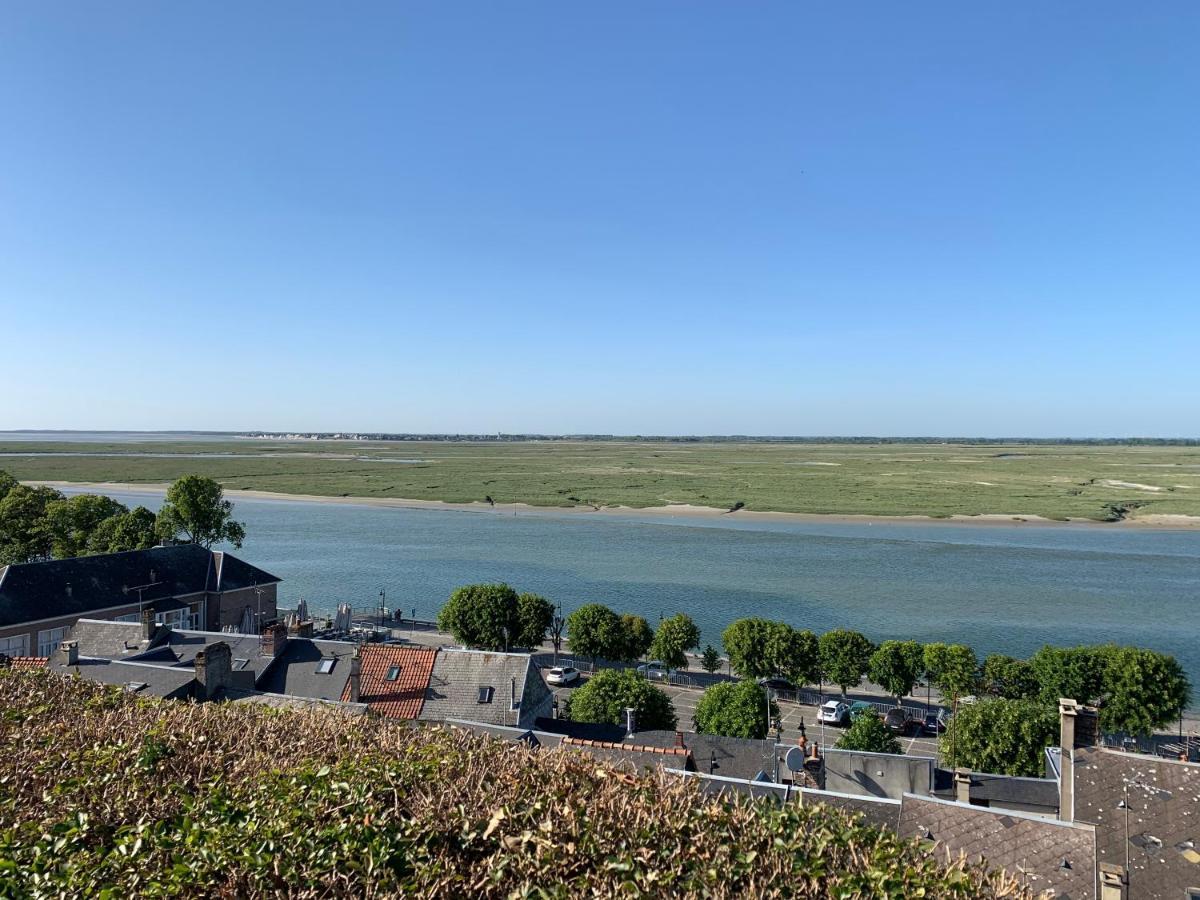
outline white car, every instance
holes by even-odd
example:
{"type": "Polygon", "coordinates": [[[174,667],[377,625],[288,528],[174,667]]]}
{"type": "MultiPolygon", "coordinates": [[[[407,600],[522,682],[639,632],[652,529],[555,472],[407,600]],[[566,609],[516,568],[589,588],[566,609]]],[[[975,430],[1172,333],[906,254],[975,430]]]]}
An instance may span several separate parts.
{"type": "Polygon", "coordinates": [[[637,667],[637,672],[645,676],[650,680],[669,680],[671,676],[676,672],[661,661],[651,661],[637,667]]]}
{"type": "Polygon", "coordinates": [[[849,705],[843,702],[834,700],[830,700],[823,704],[820,708],[818,716],[822,723],[837,725],[843,725],[848,722],[850,709],[849,705]]]}
{"type": "Polygon", "coordinates": [[[568,666],[549,668],[546,677],[547,683],[553,685],[565,685],[570,684],[576,681],[580,678],[580,672],[575,668],[568,666]]]}

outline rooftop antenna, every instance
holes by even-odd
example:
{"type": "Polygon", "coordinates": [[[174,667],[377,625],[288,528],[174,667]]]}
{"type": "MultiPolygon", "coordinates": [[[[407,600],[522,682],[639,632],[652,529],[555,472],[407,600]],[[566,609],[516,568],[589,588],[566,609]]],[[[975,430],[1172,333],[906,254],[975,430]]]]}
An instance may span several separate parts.
{"type": "Polygon", "coordinates": [[[138,613],[140,622],[143,612],[144,603],[143,599],[144,593],[149,588],[165,583],[163,581],[155,580],[155,570],[151,569],[149,573],[150,581],[145,584],[133,586],[122,585],[122,593],[127,596],[132,591],[136,591],[138,596],[138,602],[139,606],[138,613]]]}

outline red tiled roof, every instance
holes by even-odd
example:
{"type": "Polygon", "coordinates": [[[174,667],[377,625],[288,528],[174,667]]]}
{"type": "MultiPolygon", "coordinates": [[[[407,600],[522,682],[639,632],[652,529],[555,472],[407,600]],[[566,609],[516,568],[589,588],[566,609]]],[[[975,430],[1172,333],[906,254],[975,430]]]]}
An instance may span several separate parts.
{"type": "MultiPolygon", "coordinates": [[[[360,701],[367,704],[370,710],[391,718],[415,720],[421,711],[437,651],[432,649],[372,644],[364,644],[361,648],[360,701]],[[386,675],[394,664],[400,667],[399,677],[393,681],[386,680],[386,675]]],[[[350,702],[350,685],[348,681],[342,695],[343,702],[350,702]]]]}
{"type": "Polygon", "coordinates": [[[10,657],[9,665],[15,669],[22,669],[45,668],[48,664],[48,657],[40,657],[26,656],[24,657],[10,657]]]}

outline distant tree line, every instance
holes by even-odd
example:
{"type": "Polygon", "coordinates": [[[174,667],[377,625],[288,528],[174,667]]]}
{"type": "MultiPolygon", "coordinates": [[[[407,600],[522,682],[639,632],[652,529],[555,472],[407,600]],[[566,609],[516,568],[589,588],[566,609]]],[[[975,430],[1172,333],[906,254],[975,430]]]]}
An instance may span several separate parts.
{"type": "Polygon", "coordinates": [[[223,498],[221,486],[212,479],[186,475],[172,484],[157,516],[143,505],[131,509],[105,495],[81,494],[69,497],[51,487],[22,485],[7,472],[0,471],[0,565],[147,549],[165,540],[182,540],[208,546],[224,541],[240,547],[245,535],[243,525],[232,520],[232,504],[223,498]]]}

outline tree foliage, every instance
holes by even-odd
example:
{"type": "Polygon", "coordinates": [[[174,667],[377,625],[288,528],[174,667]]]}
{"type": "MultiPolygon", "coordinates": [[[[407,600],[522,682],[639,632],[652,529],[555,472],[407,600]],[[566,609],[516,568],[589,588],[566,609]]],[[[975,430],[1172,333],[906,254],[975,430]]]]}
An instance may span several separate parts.
{"type": "Polygon", "coordinates": [[[540,595],[529,593],[522,593],[518,596],[516,613],[517,622],[516,633],[510,645],[533,649],[540,647],[552,622],[555,610],[553,603],[540,595]]]}
{"type": "Polygon", "coordinates": [[[124,505],[107,496],[92,494],[81,494],[53,501],[47,504],[45,511],[45,527],[50,538],[52,555],[59,560],[83,555],[97,529],[105,522],[129,511],[124,505]]]}
{"type": "Polygon", "coordinates": [[[18,480],[9,473],[0,469],[0,501],[6,496],[10,490],[19,484],[18,480]]]}
{"type": "Polygon", "coordinates": [[[882,720],[874,711],[858,714],[836,742],[837,749],[865,752],[899,754],[903,752],[899,742],[887,728],[882,720]]]}
{"type": "Polygon", "coordinates": [[[889,640],[882,643],[871,656],[868,663],[868,677],[876,684],[882,687],[896,698],[897,703],[912,692],[913,687],[924,671],[924,654],[922,645],[915,641],[903,641],[889,640]]]}
{"type": "Polygon", "coordinates": [[[571,694],[568,703],[568,714],[573,721],[621,725],[625,723],[625,708],[635,709],[636,728],[643,730],[675,730],[677,721],[669,696],[632,670],[604,669],[589,677],[585,683],[571,694]]]}
{"type": "Polygon", "coordinates": [[[976,771],[1011,775],[1035,777],[1045,774],[1044,750],[1058,740],[1058,721],[1056,707],[1033,701],[995,698],[960,707],[950,720],[947,730],[941,737],[940,753],[953,766],[964,766],[976,771]]]}
{"type": "Polygon", "coordinates": [[[743,738],[762,739],[768,735],[772,719],[777,719],[779,715],[778,705],[771,699],[768,717],[768,697],[765,689],[752,680],[748,679],[737,682],[720,682],[706,689],[697,705],[694,720],[697,733],[720,735],[743,738]]]}
{"type": "Polygon", "coordinates": [[[580,607],[567,616],[566,625],[570,649],[573,654],[593,659],[602,658],[616,660],[625,659],[629,648],[624,625],[620,617],[605,605],[592,603],[580,607]]]}
{"type": "Polygon", "coordinates": [[[521,624],[518,610],[519,600],[516,590],[506,584],[476,584],[457,588],[438,614],[438,628],[451,634],[463,645],[471,648],[495,651],[503,651],[516,644],[516,638],[521,632],[521,624]]]}
{"type": "Polygon", "coordinates": [[[711,644],[707,644],[704,649],[701,656],[701,666],[703,670],[711,674],[717,672],[721,664],[721,659],[717,650],[711,644]]]}
{"type": "Polygon", "coordinates": [[[52,556],[53,538],[46,521],[47,508],[53,503],[64,499],[63,494],[51,488],[43,486],[33,487],[18,484],[9,488],[0,503],[0,564],[26,563],[48,559],[52,556]]]}
{"type": "Polygon", "coordinates": [[[623,649],[619,654],[608,658],[619,661],[630,662],[645,656],[650,649],[655,638],[655,632],[644,617],[632,614],[623,614],[620,618],[620,625],[623,637],[622,642],[623,649]]]}
{"type": "Polygon", "coordinates": [[[93,554],[114,553],[148,549],[156,545],[156,516],[144,506],[137,506],[133,510],[116,515],[101,522],[89,537],[85,551],[89,555],[93,554]]]}
{"type": "Polygon", "coordinates": [[[688,615],[680,613],[660,622],[656,631],[649,651],[652,658],[662,661],[671,668],[684,669],[688,667],[687,651],[698,648],[700,637],[700,630],[688,615]]]}
{"type": "Polygon", "coordinates": [[[1106,655],[1107,663],[1105,678],[1106,699],[1100,710],[1100,725],[1106,730],[1144,736],[1178,719],[1190,700],[1190,684],[1182,668],[1173,656],[1146,649],[1123,647],[1109,650],[1106,655]]]}
{"type": "Polygon", "coordinates": [[[1044,703],[1056,705],[1059,698],[1070,698],[1082,703],[1090,703],[1096,700],[1103,694],[1108,657],[1115,648],[1111,645],[1064,648],[1044,646],[1030,658],[1029,664],[1039,687],[1039,697],[1044,703]]]}
{"type": "Polygon", "coordinates": [[[158,515],[157,526],[161,538],[174,540],[182,536],[185,541],[209,548],[214,544],[224,542],[240,548],[245,537],[245,527],[232,519],[232,503],[224,498],[223,489],[217,481],[203,476],[189,475],[177,479],[168,489],[165,501],[158,515]]]}
{"type": "Polygon", "coordinates": [[[866,673],[875,646],[861,633],[846,629],[836,629],[822,635],[819,641],[820,665],[826,680],[840,687],[844,696],[850,687],[857,687],[866,673]]]}
{"type": "Polygon", "coordinates": [[[1027,661],[1000,654],[991,654],[983,661],[982,672],[984,688],[990,694],[1007,699],[1032,699],[1038,695],[1038,685],[1032,668],[1027,661]]]}
{"type": "Polygon", "coordinates": [[[810,631],[799,631],[784,623],[751,617],[737,620],[729,625],[722,634],[722,641],[732,669],[743,677],[754,678],[781,675],[802,684],[815,680],[818,662],[817,638],[810,631]]]}
{"type": "Polygon", "coordinates": [[[943,643],[931,643],[924,646],[924,662],[927,675],[939,688],[945,696],[955,700],[973,689],[978,679],[978,663],[974,651],[965,645],[951,645],[943,643]]]}

